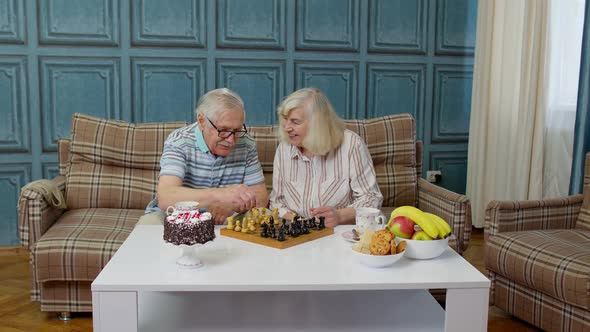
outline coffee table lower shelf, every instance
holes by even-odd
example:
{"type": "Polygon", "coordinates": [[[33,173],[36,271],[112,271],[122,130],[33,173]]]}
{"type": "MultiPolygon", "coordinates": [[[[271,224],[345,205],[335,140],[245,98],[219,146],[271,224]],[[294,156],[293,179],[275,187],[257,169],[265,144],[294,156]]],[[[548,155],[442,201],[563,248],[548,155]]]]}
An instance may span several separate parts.
{"type": "Polygon", "coordinates": [[[427,290],[372,290],[368,291],[303,291],[279,292],[138,292],[138,327],[140,332],[165,331],[229,331],[233,330],[246,331],[382,331],[444,331],[445,312],[427,290]]]}

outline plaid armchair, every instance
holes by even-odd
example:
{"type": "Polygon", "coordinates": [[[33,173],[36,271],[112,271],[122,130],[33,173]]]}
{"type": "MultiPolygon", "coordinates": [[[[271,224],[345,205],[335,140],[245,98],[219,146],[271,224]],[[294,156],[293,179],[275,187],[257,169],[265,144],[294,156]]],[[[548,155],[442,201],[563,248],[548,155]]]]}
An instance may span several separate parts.
{"type": "MultiPolygon", "coordinates": [[[[134,124],[118,121],[101,119],[77,113],[73,115],[71,140],[59,140],[60,175],[52,180],[66,197],[67,210],[60,210],[52,206],[34,188],[22,191],[19,204],[19,234],[21,241],[31,252],[31,300],[41,302],[41,311],[68,312],[92,311],[90,284],[130,233],[155,192],[163,143],[168,134],[186,123],[134,124]]],[[[408,114],[364,120],[347,120],[347,126],[359,134],[367,142],[377,174],[377,180],[384,197],[384,209],[387,213],[399,205],[414,205],[423,210],[440,215],[450,223],[454,231],[449,243],[460,254],[468,247],[471,231],[470,204],[466,197],[449,191],[420,179],[422,159],[422,144],[416,141],[415,120],[408,114]]],[[[255,141],[269,191],[272,184],[272,165],[278,141],[273,126],[255,126],[248,129],[255,141]]]]}
{"type": "Polygon", "coordinates": [[[485,231],[486,244],[485,263],[491,282],[490,304],[494,305],[513,315],[547,331],[590,331],[590,153],[586,155],[585,165],[584,194],[554,199],[523,201],[491,201],[486,208],[485,231]]]}

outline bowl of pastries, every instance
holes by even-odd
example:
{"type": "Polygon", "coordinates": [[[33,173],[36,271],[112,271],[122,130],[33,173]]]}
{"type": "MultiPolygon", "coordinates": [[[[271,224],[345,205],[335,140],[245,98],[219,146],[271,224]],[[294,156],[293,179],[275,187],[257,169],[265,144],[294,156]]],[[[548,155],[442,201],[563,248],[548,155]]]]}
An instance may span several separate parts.
{"type": "Polygon", "coordinates": [[[365,266],[378,268],[390,266],[397,261],[403,256],[406,246],[405,240],[395,242],[395,235],[387,229],[376,231],[368,228],[361,236],[359,241],[352,246],[352,252],[357,261],[365,266]]]}

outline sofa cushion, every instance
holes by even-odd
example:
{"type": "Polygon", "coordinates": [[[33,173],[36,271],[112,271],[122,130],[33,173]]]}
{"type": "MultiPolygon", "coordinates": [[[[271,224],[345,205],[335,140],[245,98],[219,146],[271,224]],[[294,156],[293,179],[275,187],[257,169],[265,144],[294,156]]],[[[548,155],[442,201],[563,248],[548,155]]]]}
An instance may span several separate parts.
{"type": "Polygon", "coordinates": [[[408,114],[399,114],[369,119],[349,120],[345,121],[347,128],[353,130],[366,142],[374,164],[378,184],[384,198],[383,206],[395,207],[405,205],[417,206],[417,177],[416,154],[416,127],[414,118],[408,114]]]}
{"type": "Polygon", "coordinates": [[[94,280],[98,274],[134,228],[137,221],[144,214],[144,210],[118,209],[78,209],[67,211],[40,239],[35,245],[32,253],[36,268],[37,281],[62,280],[76,281],[85,280],[94,280]]]}
{"type": "MultiPolygon", "coordinates": [[[[417,178],[415,122],[412,116],[408,114],[401,114],[361,120],[346,120],[345,123],[347,128],[357,133],[366,142],[374,164],[378,185],[384,197],[383,206],[390,207],[405,205],[416,205],[417,197],[417,178]]],[[[249,133],[256,141],[256,145],[265,178],[267,189],[272,190],[272,176],[274,156],[278,143],[277,126],[254,126],[249,128],[249,133]]]]}
{"type": "Polygon", "coordinates": [[[588,331],[588,326],[590,323],[590,313],[586,310],[580,307],[563,302],[553,297],[533,289],[527,288],[499,275],[495,274],[491,276],[493,288],[494,305],[508,313],[528,322],[533,325],[543,330],[525,328],[516,330],[506,329],[506,331],[546,331],[563,332],[567,331],[571,332],[588,331]]]}
{"type": "Polygon", "coordinates": [[[101,119],[77,113],[73,115],[72,126],[72,135],[70,145],[70,163],[68,173],[66,177],[66,202],[69,209],[88,208],[107,208],[144,209],[154,196],[159,170],[159,164],[164,142],[171,131],[187,124],[182,122],[133,124],[121,121],[101,119]]]}
{"type": "Polygon", "coordinates": [[[58,159],[59,175],[65,176],[69,172],[70,154],[70,139],[58,139],[58,159]]]}
{"type": "Polygon", "coordinates": [[[570,229],[524,231],[500,233],[489,237],[486,247],[486,267],[490,270],[499,274],[521,285],[537,290],[567,303],[588,309],[590,300],[590,232],[570,229]]]}
{"type": "Polygon", "coordinates": [[[248,128],[249,135],[255,140],[256,148],[263,172],[266,187],[269,194],[272,189],[272,179],[273,165],[275,153],[279,143],[278,134],[278,126],[253,126],[248,128]]]}

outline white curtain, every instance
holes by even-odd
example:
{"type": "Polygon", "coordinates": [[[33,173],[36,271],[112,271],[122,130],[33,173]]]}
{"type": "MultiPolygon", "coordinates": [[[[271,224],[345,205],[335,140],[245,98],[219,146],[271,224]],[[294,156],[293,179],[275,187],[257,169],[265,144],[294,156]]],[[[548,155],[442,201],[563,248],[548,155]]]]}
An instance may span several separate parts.
{"type": "Polygon", "coordinates": [[[584,0],[550,0],[550,21],[549,30],[551,44],[549,48],[550,59],[549,105],[546,118],[546,141],[544,155],[543,197],[562,197],[567,196],[569,189],[569,184],[573,154],[573,143],[578,87],[584,19],[584,0]]]}
{"type": "MultiPolygon", "coordinates": [[[[552,15],[560,11],[571,13],[567,5],[577,0],[480,0],[479,4],[468,156],[467,195],[471,199],[474,227],[484,227],[485,206],[492,200],[513,200],[540,199],[560,188],[567,188],[569,181],[569,169],[571,165],[571,139],[561,139],[561,145],[569,144],[570,164],[554,163],[555,155],[563,151],[563,147],[555,147],[555,137],[564,137],[563,131],[556,131],[546,126],[557,124],[556,117],[564,118],[551,111],[554,100],[561,100],[563,95],[554,91],[554,70],[551,59],[555,54],[550,51],[561,36],[555,37],[552,29],[556,26],[552,15]],[[561,183],[563,168],[567,168],[567,183],[561,183]],[[545,177],[551,177],[551,181],[545,181],[545,177]]],[[[578,10],[581,16],[584,10],[578,10]]],[[[570,87],[562,86],[569,91],[570,87]]]]}

